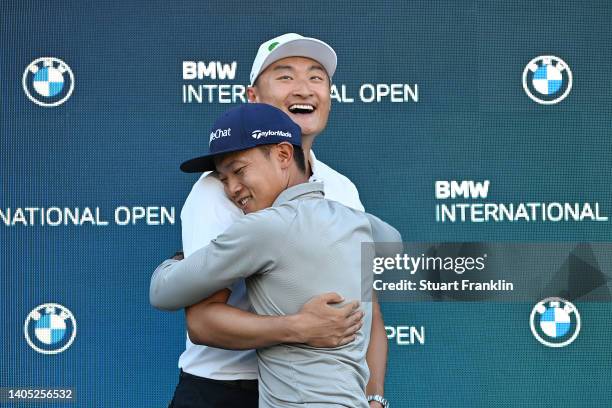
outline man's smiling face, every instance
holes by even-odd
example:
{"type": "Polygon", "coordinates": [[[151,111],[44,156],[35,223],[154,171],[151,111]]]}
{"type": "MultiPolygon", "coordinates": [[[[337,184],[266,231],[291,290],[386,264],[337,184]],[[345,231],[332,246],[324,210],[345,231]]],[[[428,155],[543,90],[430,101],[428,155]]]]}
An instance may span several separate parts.
{"type": "MultiPolygon", "coordinates": [[[[266,147],[257,147],[224,155],[215,160],[216,167],[218,175],[224,186],[224,190],[227,197],[245,213],[255,212],[271,206],[279,195],[284,189],[282,167],[275,158],[274,152],[266,151],[266,147]]],[[[275,149],[271,146],[270,151],[275,149]]]]}
{"type": "Polygon", "coordinates": [[[277,61],[266,68],[259,76],[254,87],[249,88],[249,99],[253,102],[265,103],[276,107],[286,112],[294,122],[300,126],[303,136],[315,136],[322,132],[326,126],[331,105],[330,90],[330,79],[322,65],[312,59],[301,57],[289,57],[277,61]]]}

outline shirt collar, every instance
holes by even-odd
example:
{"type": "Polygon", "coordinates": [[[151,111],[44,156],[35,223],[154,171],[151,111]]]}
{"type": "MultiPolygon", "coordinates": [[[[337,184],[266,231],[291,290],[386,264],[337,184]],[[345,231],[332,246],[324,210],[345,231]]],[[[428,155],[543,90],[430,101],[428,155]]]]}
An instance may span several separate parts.
{"type": "Polygon", "coordinates": [[[312,174],[309,179],[310,182],[317,182],[322,181],[318,173],[318,161],[312,149],[310,151],[310,158],[309,162],[312,174]]]}
{"type": "Polygon", "coordinates": [[[319,182],[307,182],[305,183],[301,183],[286,189],[277,197],[272,206],[278,206],[286,202],[300,198],[309,197],[317,197],[324,198],[324,190],[323,183],[319,182]]]}

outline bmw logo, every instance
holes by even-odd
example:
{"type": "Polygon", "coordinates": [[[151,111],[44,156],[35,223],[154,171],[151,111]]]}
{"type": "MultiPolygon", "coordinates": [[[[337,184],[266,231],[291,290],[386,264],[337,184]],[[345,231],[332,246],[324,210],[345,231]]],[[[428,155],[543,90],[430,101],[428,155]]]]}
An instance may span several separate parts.
{"type": "Polygon", "coordinates": [[[22,83],[26,96],[37,105],[45,107],[52,107],[60,105],[66,101],[72,94],[74,87],[74,75],[71,69],[66,63],[59,59],[51,57],[43,57],[35,60],[27,66],[23,74],[22,83]]]}
{"type": "Polygon", "coordinates": [[[61,305],[53,303],[47,303],[35,307],[28,315],[25,321],[24,328],[24,332],[25,338],[29,346],[36,351],[43,354],[57,354],[64,351],[71,345],[75,338],[77,329],[76,321],[72,313],[65,307],[61,305]]]}
{"type": "Polygon", "coordinates": [[[532,310],[530,318],[530,326],[532,333],[537,340],[542,344],[549,347],[563,347],[568,345],[574,341],[580,332],[581,325],[581,321],[579,313],[575,306],[570,302],[561,298],[551,297],[543,300],[537,303],[532,310]]]}
{"type": "Polygon", "coordinates": [[[567,97],[572,87],[572,73],[568,65],[560,58],[553,56],[540,56],[531,60],[524,69],[522,79],[524,89],[528,96],[534,101],[538,103],[548,105],[558,103],[567,97]]]}

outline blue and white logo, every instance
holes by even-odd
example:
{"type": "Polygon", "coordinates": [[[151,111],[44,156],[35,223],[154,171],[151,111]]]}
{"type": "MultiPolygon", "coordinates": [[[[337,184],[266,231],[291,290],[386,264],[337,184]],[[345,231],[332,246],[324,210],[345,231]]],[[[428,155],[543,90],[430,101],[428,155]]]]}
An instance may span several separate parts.
{"type": "Polygon", "coordinates": [[[77,329],[76,321],[72,313],[65,307],[61,305],[53,303],[47,303],[35,307],[28,315],[25,321],[24,328],[24,332],[25,338],[29,346],[36,351],[43,354],[56,354],[64,351],[71,345],[75,338],[77,329]]]}
{"type": "Polygon", "coordinates": [[[524,69],[522,80],[524,89],[528,96],[535,102],[546,105],[558,103],[567,97],[572,87],[573,78],[572,73],[568,65],[560,58],[553,56],[538,56],[530,61],[524,69]]]}
{"type": "Polygon", "coordinates": [[[575,306],[570,302],[561,298],[551,297],[543,300],[537,303],[532,310],[530,318],[530,326],[532,333],[537,340],[542,344],[549,347],[562,347],[568,345],[574,341],[578,335],[581,327],[581,322],[579,313],[575,306]]]}
{"type": "Polygon", "coordinates": [[[226,137],[231,136],[231,128],[226,128],[228,129],[217,129],[214,131],[210,133],[209,142],[209,147],[211,146],[210,145],[214,140],[219,139],[223,137],[226,137]]]}
{"type": "Polygon", "coordinates": [[[43,57],[35,60],[27,66],[23,74],[22,83],[26,95],[31,101],[40,106],[49,107],[57,106],[65,102],[72,94],[74,87],[74,76],[72,71],[66,63],[59,59],[51,57],[43,57]]]}
{"type": "Polygon", "coordinates": [[[290,138],[293,136],[290,132],[286,132],[281,130],[274,131],[272,130],[268,130],[264,131],[257,129],[259,130],[253,130],[251,136],[255,139],[261,139],[262,137],[266,138],[269,136],[276,136],[290,138]]]}

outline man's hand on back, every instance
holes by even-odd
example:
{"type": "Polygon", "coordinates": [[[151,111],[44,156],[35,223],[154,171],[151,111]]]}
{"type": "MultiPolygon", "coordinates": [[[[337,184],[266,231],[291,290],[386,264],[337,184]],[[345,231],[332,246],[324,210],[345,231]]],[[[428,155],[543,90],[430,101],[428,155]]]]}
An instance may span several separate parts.
{"type": "Polygon", "coordinates": [[[313,298],[303,306],[297,314],[289,317],[293,319],[296,338],[301,339],[297,342],[314,347],[328,348],[341,346],[350,343],[355,339],[356,333],[362,326],[364,313],[358,309],[360,305],[358,301],[352,301],[341,307],[333,306],[345,301],[338,293],[326,293],[313,298]]]}

